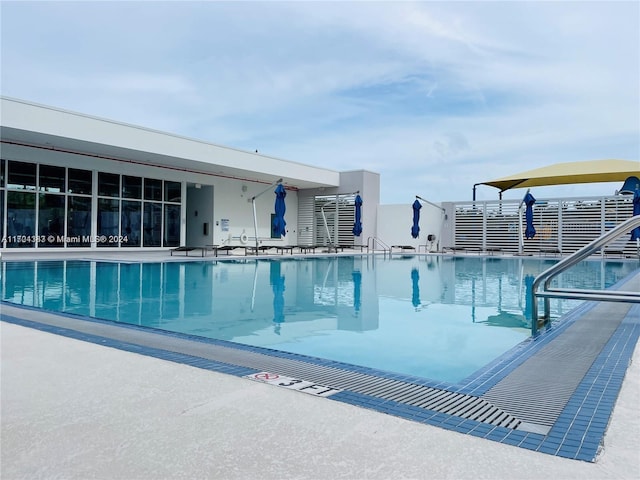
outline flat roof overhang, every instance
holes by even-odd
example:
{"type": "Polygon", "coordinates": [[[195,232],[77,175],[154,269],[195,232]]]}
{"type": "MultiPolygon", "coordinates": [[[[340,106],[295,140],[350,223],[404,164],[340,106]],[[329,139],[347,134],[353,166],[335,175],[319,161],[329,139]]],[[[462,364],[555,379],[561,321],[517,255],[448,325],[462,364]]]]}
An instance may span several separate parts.
{"type": "Polygon", "coordinates": [[[222,177],[270,184],[281,178],[287,187],[302,189],[339,186],[339,172],[218,145],[141,127],[98,118],[13,99],[1,97],[1,114],[0,138],[3,144],[11,144],[82,155],[120,162],[135,163],[222,177]]]}

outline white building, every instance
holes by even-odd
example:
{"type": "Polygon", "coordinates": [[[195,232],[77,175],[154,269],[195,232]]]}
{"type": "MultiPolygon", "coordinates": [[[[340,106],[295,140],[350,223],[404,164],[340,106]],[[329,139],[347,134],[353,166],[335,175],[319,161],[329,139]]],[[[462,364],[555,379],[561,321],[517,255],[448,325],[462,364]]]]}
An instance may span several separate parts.
{"type": "Polygon", "coordinates": [[[380,185],[379,174],[362,170],[341,172],[221,146],[206,142],[9,98],[1,97],[0,230],[3,249],[161,249],[182,246],[265,244],[272,245],[363,244],[376,235],[380,185]],[[280,178],[286,189],[286,236],[273,238],[271,228],[275,199],[274,188],[280,178]],[[355,192],[362,196],[362,233],[358,238],[352,234],[355,192]]]}

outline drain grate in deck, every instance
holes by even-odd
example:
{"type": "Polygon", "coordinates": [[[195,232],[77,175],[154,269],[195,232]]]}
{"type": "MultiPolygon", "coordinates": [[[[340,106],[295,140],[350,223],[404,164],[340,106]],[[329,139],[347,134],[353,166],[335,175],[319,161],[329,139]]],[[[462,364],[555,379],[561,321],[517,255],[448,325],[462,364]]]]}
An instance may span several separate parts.
{"type": "Polygon", "coordinates": [[[631,304],[603,302],[588,311],[560,335],[486,392],[482,397],[516,416],[524,422],[549,427],[553,425],[589,369],[630,309],[631,304]]]}
{"type": "MultiPolygon", "coordinates": [[[[336,388],[437,412],[443,413],[494,425],[516,429],[521,422],[519,419],[493,404],[487,399],[373,375],[245,350],[202,341],[197,341],[173,335],[125,326],[89,321],[52,313],[30,310],[27,315],[29,320],[140,346],[203,358],[222,363],[276,373],[336,388]]],[[[8,306],[3,313],[20,318],[24,316],[25,310],[8,306]]]]}

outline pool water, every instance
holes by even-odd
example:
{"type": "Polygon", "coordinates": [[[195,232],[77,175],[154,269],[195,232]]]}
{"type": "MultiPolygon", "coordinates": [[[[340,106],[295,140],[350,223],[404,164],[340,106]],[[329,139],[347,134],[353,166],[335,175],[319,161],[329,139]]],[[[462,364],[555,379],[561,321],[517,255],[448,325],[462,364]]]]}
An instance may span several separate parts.
{"type": "MultiPolygon", "coordinates": [[[[451,383],[459,382],[531,336],[530,290],[534,277],[552,265],[554,260],[523,258],[397,256],[390,259],[379,256],[335,256],[328,257],[152,263],[124,263],[76,261],[3,262],[0,277],[2,300],[23,305],[285,351],[451,383]]],[[[594,260],[579,263],[559,278],[557,287],[608,288],[638,268],[633,262],[594,260]]],[[[578,305],[576,301],[551,300],[552,315],[558,317],[578,305]]]]}

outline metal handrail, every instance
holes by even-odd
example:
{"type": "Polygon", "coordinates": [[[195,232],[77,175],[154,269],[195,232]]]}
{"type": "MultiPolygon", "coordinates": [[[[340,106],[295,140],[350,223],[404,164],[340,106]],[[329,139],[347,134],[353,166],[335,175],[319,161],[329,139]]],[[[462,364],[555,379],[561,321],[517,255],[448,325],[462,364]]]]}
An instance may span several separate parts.
{"type": "Polygon", "coordinates": [[[388,251],[390,255],[391,253],[391,248],[385,243],[376,237],[368,237],[367,240],[367,253],[369,250],[369,246],[371,243],[371,250],[375,252],[375,249],[376,243],[382,246],[383,251],[386,257],[386,255],[388,251]]]}
{"type": "Polygon", "coordinates": [[[560,298],[605,301],[640,303],[640,292],[575,289],[551,288],[550,283],[555,277],[600,249],[612,241],[624,235],[628,235],[631,230],[640,226],[640,216],[634,216],[623,222],[593,241],[538,275],[533,282],[531,291],[532,307],[532,334],[536,335],[538,324],[538,306],[537,301],[538,297],[544,298],[544,322],[548,322],[550,318],[550,298],[560,298]],[[543,291],[537,292],[538,287],[544,280],[543,291]]]}

